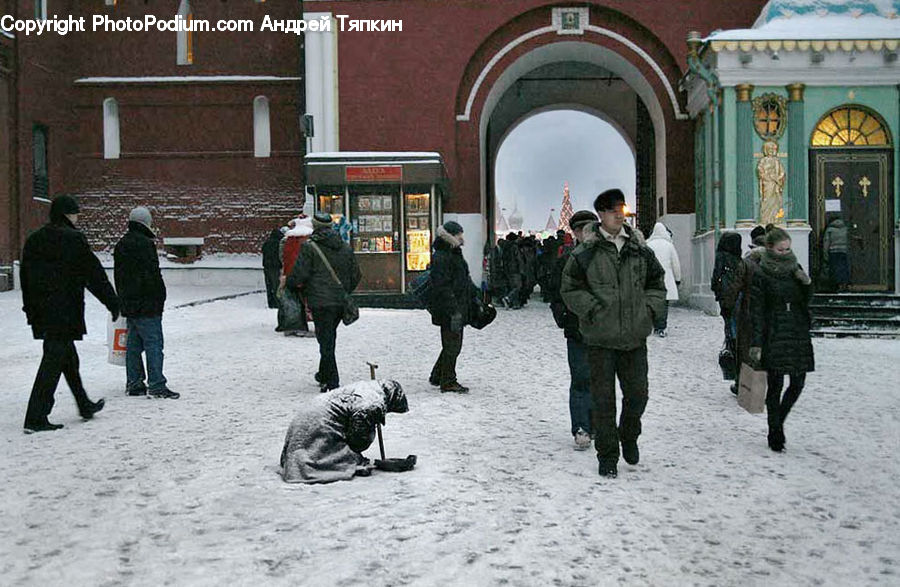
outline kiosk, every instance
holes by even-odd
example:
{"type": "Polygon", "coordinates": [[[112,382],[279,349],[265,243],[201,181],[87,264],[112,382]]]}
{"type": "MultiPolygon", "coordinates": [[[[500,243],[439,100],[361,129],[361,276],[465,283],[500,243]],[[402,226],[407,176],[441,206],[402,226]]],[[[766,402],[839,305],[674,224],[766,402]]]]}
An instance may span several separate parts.
{"type": "Polygon", "coordinates": [[[440,154],[433,152],[320,152],[306,155],[307,197],[314,197],[315,212],[323,211],[330,213],[343,238],[355,252],[363,276],[356,292],[362,294],[404,294],[409,283],[429,266],[435,227],[439,225],[442,217],[442,201],[447,191],[447,174],[440,154]]]}

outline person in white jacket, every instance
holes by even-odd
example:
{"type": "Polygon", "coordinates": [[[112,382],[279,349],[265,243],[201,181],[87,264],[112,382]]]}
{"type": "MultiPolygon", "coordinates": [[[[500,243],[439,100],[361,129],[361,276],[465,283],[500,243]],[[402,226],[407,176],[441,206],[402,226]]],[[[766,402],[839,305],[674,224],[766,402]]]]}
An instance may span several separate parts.
{"type": "MultiPolygon", "coordinates": [[[[672,241],[671,235],[667,227],[662,222],[657,222],[651,235],[646,244],[654,251],[657,259],[665,271],[665,283],[667,291],[667,306],[670,301],[679,299],[678,286],[681,281],[681,269],[677,251],[672,241]]],[[[663,339],[667,334],[667,316],[668,312],[667,307],[661,316],[657,316],[654,325],[654,332],[663,339]]]]}

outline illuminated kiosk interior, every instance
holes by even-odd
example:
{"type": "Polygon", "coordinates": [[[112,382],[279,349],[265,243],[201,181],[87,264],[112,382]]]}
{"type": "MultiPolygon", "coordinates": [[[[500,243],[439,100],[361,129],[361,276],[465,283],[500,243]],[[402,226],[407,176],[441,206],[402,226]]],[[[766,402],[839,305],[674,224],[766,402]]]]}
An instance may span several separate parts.
{"type": "Polygon", "coordinates": [[[356,255],[362,275],[357,293],[405,294],[409,282],[429,267],[434,230],[442,216],[442,200],[447,191],[447,175],[441,156],[433,152],[319,152],[306,155],[308,191],[315,200],[315,211],[329,212],[356,255]]]}

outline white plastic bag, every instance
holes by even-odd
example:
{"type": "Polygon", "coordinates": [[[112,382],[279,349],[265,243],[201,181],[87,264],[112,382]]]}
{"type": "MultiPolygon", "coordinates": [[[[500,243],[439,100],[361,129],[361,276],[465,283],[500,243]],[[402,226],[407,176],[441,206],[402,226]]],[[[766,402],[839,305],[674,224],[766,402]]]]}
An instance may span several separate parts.
{"type": "Polygon", "coordinates": [[[126,347],[128,330],[127,329],[127,322],[125,317],[119,317],[116,321],[112,321],[110,316],[107,323],[107,334],[108,362],[114,365],[125,366],[126,362],[126,347]]]}

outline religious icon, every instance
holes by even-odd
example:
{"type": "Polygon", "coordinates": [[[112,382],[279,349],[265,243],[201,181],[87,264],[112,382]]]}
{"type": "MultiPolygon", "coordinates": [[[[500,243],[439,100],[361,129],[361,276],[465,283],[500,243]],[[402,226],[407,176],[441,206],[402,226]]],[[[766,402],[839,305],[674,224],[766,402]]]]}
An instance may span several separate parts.
{"type": "Polygon", "coordinates": [[[778,223],[783,217],[783,195],[785,176],[785,170],[778,158],[778,144],[773,141],[766,141],[763,146],[763,156],[759,162],[757,168],[760,198],[760,223],[764,225],[778,223]]]}
{"type": "Polygon", "coordinates": [[[578,30],[579,26],[580,14],[576,11],[569,11],[563,13],[562,24],[562,30],[578,30]]]}
{"type": "Polygon", "coordinates": [[[868,198],[868,187],[872,184],[868,177],[864,176],[860,179],[859,184],[862,190],[862,194],[864,198],[868,198]]]}

